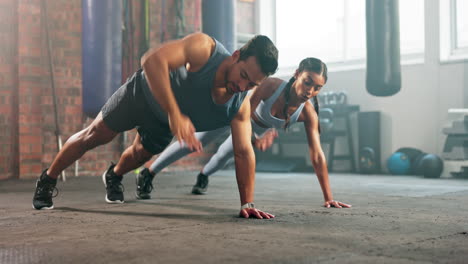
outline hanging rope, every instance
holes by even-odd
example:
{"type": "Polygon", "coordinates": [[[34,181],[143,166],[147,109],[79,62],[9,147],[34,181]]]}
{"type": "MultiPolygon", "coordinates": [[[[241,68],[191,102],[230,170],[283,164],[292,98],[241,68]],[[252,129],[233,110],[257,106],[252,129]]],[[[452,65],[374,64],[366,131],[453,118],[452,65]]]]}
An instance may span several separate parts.
{"type": "Polygon", "coordinates": [[[123,43],[122,48],[122,84],[126,79],[134,70],[134,65],[133,67],[134,62],[133,39],[133,25],[132,21],[133,17],[132,11],[133,13],[131,1],[127,0],[124,0],[123,4],[124,10],[124,17],[122,27],[122,39],[123,43]]]}
{"type": "Polygon", "coordinates": [[[176,29],[176,38],[180,38],[184,37],[186,33],[186,29],[185,16],[184,0],[175,0],[175,11],[176,19],[175,23],[176,29]]]}
{"type": "Polygon", "coordinates": [[[141,58],[145,52],[149,49],[150,43],[149,27],[150,23],[149,18],[149,1],[147,0],[142,0],[140,8],[141,6],[140,23],[142,28],[142,34],[140,40],[138,55],[138,58],[141,58]]]}
{"type": "Polygon", "coordinates": [[[161,0],[161,12],[160,35],[160,43],[162,43],[165,41],[166,33],[166,18],[165,14],[166,10],[166,0],[161,0]]]}
{"type": "MultiPolygon", "coordinates": [[[[59,152],[62,148],[61,129],[60,131],[58,112],[58,106],[56,92],[54,73],[55,71],[52,56],[51,57],[52,49],[52,45],[50,39],[49,32],[48,12],[47,4],[46,0],[42,0],[42,21],[44,21],[45,35],[46,40],[47,44],[47,53],[50,78],[53,102],[54,115],[55,127],[55,133],[57,144],[57,151],[59,152]]],[[[61,175],[63,181],[66,181],[65,171],[62,171],[61,175]]]]}

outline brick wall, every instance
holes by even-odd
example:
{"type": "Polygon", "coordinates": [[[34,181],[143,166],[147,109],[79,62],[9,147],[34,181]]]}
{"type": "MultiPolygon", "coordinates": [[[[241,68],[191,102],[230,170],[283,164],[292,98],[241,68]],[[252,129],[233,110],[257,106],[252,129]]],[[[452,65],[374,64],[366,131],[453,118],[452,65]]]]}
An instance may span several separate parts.
{"type": "Polygon", "coordinates": [[[10,12],[17,9],[17,0],[0,1],[0,38],[2,41],[0,47],[0,115],[0,179],[12,178],[18,165],[17,154],[17,134],[18,130],[17,123],[17,88],[17,51],[16,47],[17,35],[17,23],[18,17],[16,12],[10,12]]]}
{"type": "MultiPolygon", "coordinates": [[[[2,37],[2,46],[0,54],[0,142],[0,179],[11,178],[35,178],[51,163],[57,152],[57,143],[55,133],[54,103],[50,76],[45,33],[45,22],[42,16],[42,0],[2,0],[0,4],[0,37],[2,37]]],[[[81,77],[81,0],[56,0],[47,2],[49,32],[52,48],[52,61],[54,65],[54,72],[59,125],[63,142],[93,120],[84,118],[81,108],[82,104],[81,77]]],[[[123,148],[133,142],[134,132],[130,132],[125,136],[119,136],[106,146],[101,146],[85,154],[79,161],[80,175],[99,175],[105,170],[111,160],[117,161],[123,148]]],[[[174,38],[175,18],[174,13],[175,0],[165,1],[165,8],[162,9],[162,0],[150,0],[150,33],[152,46],[160,44],[161,16],[164,12],[167,19],[165,31],[166,35],[165,40],[174,38]]],[[[198,31],[201,25],[200,0],[185,1],[186,33],[198,31]]],[[[67,169],[67,175],[74,175],[74,165],[67,169]]],[[[137,58],[135,58],[135,70],[139,67],[137,58]]],[[[192,161],[198,166],[198,158],[192,161]]]]}

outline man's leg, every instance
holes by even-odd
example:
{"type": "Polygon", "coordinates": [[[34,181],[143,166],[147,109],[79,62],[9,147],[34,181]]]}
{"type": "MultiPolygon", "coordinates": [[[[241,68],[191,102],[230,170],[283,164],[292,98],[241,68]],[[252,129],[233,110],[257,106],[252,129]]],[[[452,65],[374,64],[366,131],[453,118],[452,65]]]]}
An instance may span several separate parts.
{"type": "Polygon", "coordinates": [[[103,175],[103,181],[106,187],[107,194],[105,199],[107,203],[123,203],[124,201],[123,187],[121,183],[124,174],[134,169],[139,167],[149,160],[153,155],[152,153],[146,150],[143,146],[141,142],[141,138],[139,134],[137,134],[133,143],[133,144],[124,151],[117,164],[112,164],[108,169],[103,175]]]}
{"type": "Polygon", "coordinates": [[[71,136],[65,143],[55,158],[50,167],[47,171],[47,175],[52,178],[56,179],[62,171],[72,164],[88,151],[100,145],[110,142],[118,133],[110,129],[104,122],[102,117],[102,113],[99,113],[95,120],[86,128],[71,136]]]}
{"type": "Polygon", "coordinates": [[[65,143],[63,147],[56,156],[49,169],[43,172],[36,184],[36,188],[33,200],[33,208],[38,209],[53,209],[53,203],[52,199],[57,180],[58,175],[65,169],[78,159],[89,150],[101,145],[105,144],[111,141],[118,133],[110,129],[104,122],[102,117],[102,113],[99,113],[95,120],[86,128],[70,137],[65,143]]]}
{"type": "Polygon", "coordinates": [[[146,162],[152,158],[153,154],[145,149],[141,142],[141,137],[137,133],[135,139],[132,145],[125,150],[119,160],[114,169],[115,174],[123,175],[128,172],[141,166],[146,162]]]}
{"type": "Polygon", "coordinates": [[[112,140],[118,133],[132,129],[137,125],[136,118],[142,116],[145,111],[142,107],[145,104],[139,103],[134,103],[142,96],[136,82],[139,72],[137,72],[113,94],[102,108],[100,112],[93,122],[88,127],[69,138],[52,163],[50,168],[42,173],[36,185],[36,191],[33,200],[33,205],[35,209],[53,209],[52,197],[58,175],[80,157],[89,150],[101,145],[105,144],[112,140]]]}

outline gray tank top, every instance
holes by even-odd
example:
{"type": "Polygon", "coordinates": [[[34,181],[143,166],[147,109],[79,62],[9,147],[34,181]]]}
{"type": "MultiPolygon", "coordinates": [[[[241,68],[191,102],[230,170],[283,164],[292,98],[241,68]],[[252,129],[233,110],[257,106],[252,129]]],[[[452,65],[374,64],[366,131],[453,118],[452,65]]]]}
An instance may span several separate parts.
{"type": "MultiPolygon", "coordinates": [[[[247,94],[247,91],[239,93],[235,93],[225,104],[216,104],[211,95],[211,89],[213,89],[216,72],[223,60],[227,57],[231,55],[220,42],[215,39],[215,50],[205,65],[198,72],[188,72],[186,68],[182,67],[170,72],[170,82],[175,98],[182,113],[190,118],[197,131],[207,131],[212,130],[229,125],[232,120],[239,110],[241,105],[247,94]]],[[[142,72],[142,88],[148,103],[151,109],[161,122],[168,123],[168,115],[157,102],[153,96],[147,83],[145,77],[144,72],[142,72]]]]}
{"type": "MultiPolygon", "coordinates": [[[[275,101],[279,97],[286,86],[288,82],[283,82],[273,94],[266,101],[261,100],[259,104],[255,110],[255,114],[258,119],[265,125],[269,127],[276,128],[278,129],[283,128],[285,121],[284,119],[280,119],[275,117],[271,115],[271,109],[275,101]]],[[[303,108],[305,104],[303,102],[290,117],[290,125],[296,123],[303,108]]]]}

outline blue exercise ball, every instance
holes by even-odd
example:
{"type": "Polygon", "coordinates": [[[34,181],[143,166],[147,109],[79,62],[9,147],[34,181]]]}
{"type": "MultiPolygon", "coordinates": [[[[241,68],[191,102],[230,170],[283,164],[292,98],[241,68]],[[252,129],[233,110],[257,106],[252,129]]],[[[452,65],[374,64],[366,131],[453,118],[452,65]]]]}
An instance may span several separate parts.
{"type": "Polygon", "coordinates": [[[395,152],[388,158],[387,163],[387,167],[390,173],[392,174],[399,175],[403,175],[408,173],[410,169],[410,161],[409,157],[405,154],[401,152],[395,152]]]}

